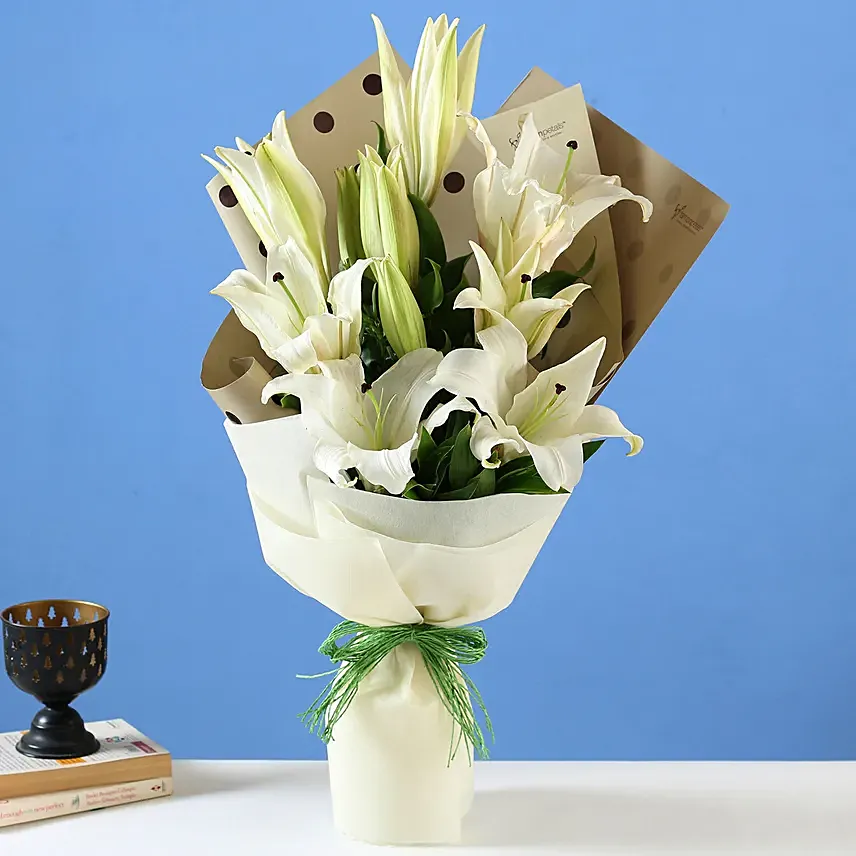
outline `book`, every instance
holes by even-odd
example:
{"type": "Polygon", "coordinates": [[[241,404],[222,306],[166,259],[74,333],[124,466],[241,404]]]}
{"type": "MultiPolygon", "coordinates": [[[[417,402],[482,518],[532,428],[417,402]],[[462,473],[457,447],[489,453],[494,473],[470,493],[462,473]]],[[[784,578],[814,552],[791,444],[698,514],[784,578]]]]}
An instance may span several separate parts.
{"type": "Polygon", "coordinates": [[[71,790],[37,796],[22,797],[9,800],[0,800],[0,828],[29,822],[142,801],[171,795],[173,791],[172,778],[168,777],[108,786],[76,790],[71,790]]]}
{"type": "Polygon", "coordinates": [[[169,752],[122,719],[87,723],[87,729],[97,737],[101,744],[99,751],[88,757],[66,760],[47,760],[31,758],[20,753],[15,748],[22,732],[0,733],[0,801],[72,791],[81,791],[157,779],[166,780],[172,778],[172,762],[169,752]]]}

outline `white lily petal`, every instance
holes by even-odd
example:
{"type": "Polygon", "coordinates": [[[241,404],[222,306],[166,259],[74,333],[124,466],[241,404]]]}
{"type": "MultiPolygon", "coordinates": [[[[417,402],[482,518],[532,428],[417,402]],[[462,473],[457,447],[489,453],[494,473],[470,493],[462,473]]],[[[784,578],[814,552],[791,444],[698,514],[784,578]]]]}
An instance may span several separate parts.
{"type": "Polygon", "coordinates": [[[262,390],[262,400],[265,404],[274,395],[281,393],[295,395],[301,400],[301,417],[308,432],[313,436],[331,445],[341,445],[348,442],[365,443],[371,440],[373,426],[366,423],[361,388],[363,381],[363,368],[358,357],[352,356],[347,359],[319,363],[320,374],[290,374],[273,379],[262,390]]]}
{"type": "Polygon", "coordinates": [[[532,359],[544,348],[561,320],[570,309],[575,299],[591,286],[584,283],[579,283],[562,289],[554,298],[536,298],[522,301],[512,308],[508,314],[509,319],[526,338],[528,358],[532,359]]]}
{"type": "Polygon", "coordinates": [[[430,384],[442,359],[442,355],[433,349],[424,348],[408,352],[401,358],[374,383],[371,390],[383,414],[383,447],[396,448],[409,437],[414,436],[423,412],[430,399],[436,394],[436,387],[430,384]]]}
{"type": "Polygon", "coordinates": [[[313,339],[311,330],[306,330],[297,337],[284,342],[275,350],[275,359],[289,372],[296,374],[303,374],[318,364],[319,357],[313,345],[313,339]]]}
{"type": "Polygon", "coordinates": [[[405,84],[398,65],[394,51],[388,39],[382,24],[377,16],[371,15],[376,30],[382,82],[382,94],[384,114],[384,128],[390,146],[400,145],[404,147],[404,164],[409,187],[412,191],[415,187],[417,169],[413,156],[413,151],[409,143],[405,84]]]}
{"type": "Polygon", "coordinates": [[[333,277],[329,287],[328,298],[334,314],[340,318],[347,320],[350,324],[347,351],[343,356],[352,353],[359,353],[359,340],[361,328],[362,316],[361,304],[362,298],[362,279],[366,270],[374,260],[370,258],[357,261],[349,268],[333,277]]]}
{"type": "Polygon", "coordinates": [[[580,480],[583,470],[583,459],[582,442],[576,437],[572,437],[556,445],[539,445],[532,442],[526,441],[526,447],[540,476],[550,489],[555,491],[562,489],[571,492],[580,480]]]}
{"type": "Polygon", "coordinates": [[[590,175],[572,172],[568,176],[564,193],[570,204],[574,230],[577,234],[590,220],[621,200],[633,200],[641,207],[643,222],[647,222],[653,211],[653,205],[647,198],[635,194],[621,186],[619,176],[590,175]]]}
{"type": "Polygon", "coordinates": [[[361,448],[351,443],[348,447],[348,456],[363,477],[372,484],[381,486],[392,495],[400,495],[414,475],[411,459],[412,453],[417,441],[417,436],[415,432],[411,438],[396,448],[376,450],[361,448]]]}
{"type": "Polygon", "coordinates": [[[350,331],[350,322],[337,316],[328,314],[309,317],[306,321],[306,331],[309,332],[318,361],[333,361],[344,360],[356,352],[350,349],[351,340],[350,331]]]}
{"type": "Polygon", "coordinates": [[[498,274],[484,249],[478,244],[471,241],[470,246],[473,252],[479,271],[480,279],[479,292],[486,307],[504,314],[506,309],[506,293],[498,274]]]}
{"type": "Polygon", "coordinates": [[[526,440],[535,443],[553,443],[575,434],[575,425],[581,414],[585,405],[606,345],[606,338],[600,338],[569,360],[540,373],[530,385],[515,397],[512,407],[507,412],[506,421],[515,425],[526,440]]]}
{"type": "Polygon", "coordinates": [[[486,416],[482,415],[477,418],[473,426],[470,444],[471,452],[482,464],[486,468],[497,468],[504,462],[512,459],[526,452],[525,443],[514,426],[508,425],[497,415],[486,416]],[[491,461],[495,451],[498,451],[498,460],[491,461]]]}
{"type": "Polygon", "coordinates": [[[491,142],[486,130],[479,119],[467,111],[463,111],[460,116],[466,121],[468,129],[482,146],[484,150],[487,168],[491,167],[497,159],[497,151],[491,142]]]}
{"type": "Polygon", "coordinates": [[[609,408],[601,405],[587,405],[575,424],[575,431],[583,442],[604,438],[617,437],[625,439],[630,447],[628,457],[638,454],[643,446],[643,439],[626,429],[615,412],[609,408]]]}
{"type": "Polygon", "coordinates": [[[246,271],[235,271],[222,283],[213,289],[210,293],[223,297],[233,308],[244,326],[256,336],[262,348],[272,359],[276,359],[275,352],[283,343],[301,332],[287,306],[267,293],[259,281],[246,271]]]}
{"type": "Polygon", "coordinates": [[[438,45],[436,56],[431,63],[431,71],[417,121],[411,126],[411,134],[415,128],[419,149],[419,170],[417,195],[430,206],[439,187],[443,172],[449,159],[457,115],[457,25],[454,21],[438,45]]]}
{"type": "Polygon", "coordinates": [[[341,487],[352,487],[357,479],[348,476],[346,471],[354,466],[349,454],[347,446],[329,444],[319,441],[316,446],[313,453],[313,462],[318,469],[330,478],[333,483],[341,487]]]}
{"type": "MultiPolygon", "coordinates": [[[[280,243],[280,239],[260,198],[254,189],[251,181],[257,174],[257,168],[246,160],[221,163],[203,153],[202,157],[215,168],[234,192],[236,198],[254,230],[266,247],[274,246],[280,243]]],[[[214,149],[220,158],[230,150],[225,149],[214,149]]],[[[249,161],[253,160],[250,156],[249,161]]]]}
{"type": "Polygon", "coordinates": [[[477,333],[482,349],[461,348],[452,351],[443,358],[432,383],[458,396],[475,400],[483,412],[504,414],[512,404],[515,394],[523,388],[527,378],[526,344],[521,334],[504,317],[491,313],[493,325],[477,333]]]}
{"type": "Polygon", "coordinates": [[[325,298],[326,288],[319,276],[318,272],[294,238],[289,237],[284,244],[268,251],[266,287],[270,293],[277,293],[278,298],[289,303],[303,320],[309,316],[325,313],[327,309],[325,298]]]}
{"type": "Polygon", "coordinates": [[[457,396],[451,400],[437,407],[422,423],[426,429],[430,432],[445,424],[453,413],[458,411],[478,414],[478,409],[469,401],[465,398],[457,396]]]}
{"type": "MultiPolygon", "coordinates": [[[[485,29],[485,25],[481,25],[469,38],[462,49],[458,58],[458,87],[457,108],[460,113],[467,114],[471,113],[474,97],[478,63],[485,29]]],[[[468,123],[464,121],[465,128],[468,123]]]]}
{"type": "Polygon", "coordinates": [[[526,340],[520,331],[507,319],[496,313],[490,313],[491,323],[476,334],[478,340],[485,352],[493,354],[503,368],[503,388],[508,391],[500,400],[501,409],[493,412],[505,413],[510,405],[514,396],[526,386],[529,369],[526,340]]]}
{"type": "Polygon", "coordinates": [[[318,265],[319,273],[323,273],[325,283],[329,278],[329,268],[327,259],[325,226],[326,214],[326,204],[322,193],[313,175],[298,158],[288,132],[284,110],[276,116],[273,126],[269,148],[269,153],[285,183],[308,239],[307,253],[318,265]]]}
{"type": "Polygon", "coordinates": [[[558,154],[548,145],[542,141],[532,114],[528,112],[523,119],[518,144],[516,148],[511,170],[515,181],[524,182],[527,178],[534,179],[546,191],[556,192],[565,164],[565,158],[558,154]]]}

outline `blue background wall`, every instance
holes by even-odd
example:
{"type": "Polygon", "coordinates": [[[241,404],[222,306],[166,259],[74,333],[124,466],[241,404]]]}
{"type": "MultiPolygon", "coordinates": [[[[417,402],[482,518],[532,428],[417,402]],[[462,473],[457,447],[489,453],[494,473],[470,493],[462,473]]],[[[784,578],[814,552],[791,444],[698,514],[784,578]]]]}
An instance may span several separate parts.
{"type": "MultiPolygon", "coordinates": [[[[491,655],[474,671],[499,729],[497,758],[856,758],[856,569],[853,558],[854,286],[854,158],[852,10],[819,1],[797,14],[775,3],[524,3],[539,18],[517,17],[517,3],[458,1],[465,31],[488,23],[476,108],[488,115],[534,63],[568,83],[583,81],[588,100],[733,203],[726,223],[609,390],[607,399],[647,441],[644,455],[627,462],[619,443],[598,454],[512,609],[490,622],[491,655]]],[[[315,690],[292,676],[324,667],[315,650],[335,616],[290,590],[262,563],[241,476],[213,405],[197,384],[200,359],[225,306],[207,293],[236,263],[236,255],[202,188],[211,171],[198,155],[234,137],[259,138],[281,106],[293,112],[374,50],[369,11],[380,13],[401,53],[412,57],[425,16],[443,10],[426,3],[165,2],[59,2],[3,4],[0,66],[2,301],[0,332],[6,380],[0,429],[3,537],[0,546],[0,601],[65,595],[103,601],[113,608],[111,668],[103,685],[79,703],[88,719],[124,715],[186,757],[321,757],[322,748],[294,718],[315,690]],[[277,742],[258,742],[253,724],[262,712],[283,722],[277,742]]],[[[33,712],[33,702],[0,681],[0,730],[23,727],[33,712]]]]}

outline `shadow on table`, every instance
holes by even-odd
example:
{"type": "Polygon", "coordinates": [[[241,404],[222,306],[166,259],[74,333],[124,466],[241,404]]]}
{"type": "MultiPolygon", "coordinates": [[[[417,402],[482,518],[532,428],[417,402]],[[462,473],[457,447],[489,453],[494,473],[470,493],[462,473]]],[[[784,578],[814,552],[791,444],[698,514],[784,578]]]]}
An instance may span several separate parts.
{"type": "Polygon", "coordinates": [[[326,790],[330,786],[326,765],[318,764],[302,765],[298,768],[284,770],[282,766],[275,763],[259,762],[254,764],[248,769],[238,768],[238,775],[228,769],[228,762],[221,762],[214,768],[204,765],[177,768],[174,773],[174,793],[171,800],[219,793],[240,792],[266,788],[273,783],[285,783],[291,780],[299,780],[302,790],[313,789],[326,790]]]}
{"type": "Polygon", "coordinates": [[[802,806],[798,800],[784,801],[780,795],[768,797],[756,792],[742,795],[715,793],[704,794],[613,792],[574,790],[520,790],[487,791],[478,794],[464,829],[464,846],[571,852],[579,848],[635,853],[658,851],[682,853],[738,852],[805,853],[810,845],[813,853],[835,854],[856,853],[856,820],[852,811],[845,811],[841,805],[824,810],[802,806]]]}

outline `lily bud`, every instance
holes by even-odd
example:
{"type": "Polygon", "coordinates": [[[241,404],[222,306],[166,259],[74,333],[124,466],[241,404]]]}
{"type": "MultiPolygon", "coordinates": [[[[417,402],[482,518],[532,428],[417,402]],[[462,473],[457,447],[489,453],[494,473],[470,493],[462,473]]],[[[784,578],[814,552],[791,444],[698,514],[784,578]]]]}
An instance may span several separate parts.
{"type": "Polygon", "coordinates": [[[365,258],[360,229],[360,183],[354,167],[339,168],[335,172],[337,183],[337,226],[340,256],[343,265],[349,266],[359,259],[365,258]]]}
{"type": "Polygon", "coordinates": [[[427,346],[424,322],[418,303],[407,281],[390,256],[372,264],[378,284],[378,301],[381,323],[384,334],[399,358],[410,352],[427,346]]]}
{"type": "Polygon", "coordinates": [[[480,27],[457,54],[457,18],[450,23],[444,14],[435,21],[429,18],[424,29],[409,82],[405,82],[399,69],[395,53],[378,18],[373,16],[377,36],[384,107],[385,132],[391,146],[402,145],[406,183],[409,191],[431,206],[446,173],[460,146],[466,131],[466,120],[461,116],[472,110],[477,67],[484,27],[480,27]]]}
{"type": "Polygon", "coordinates": [[[243,211],[269,253],[292,238],[324,283],[330,282],[325,239],[326,207],[323,196],[312,174],[298,159],[287,130],[285,114],[281,112],[276,118],[270,135],[254,149],[238,139],[240,149],[214,148],[223,163],[202,155],[210,164],[215,167],[233,191],[243,211]]]}
{"type": "Polygon", "coordinates": [[[389,164],[385,165],[377,152],[368,146],[365,155],[359,155],[360,211],[360,224],[363,247],[367,257],[381,257],[389,256],[410,286],[414,288],[417,282],[420,257],[419,233],[416,218],[407,194],[403,168],[399,148],[390,153],[389,164]]]}

